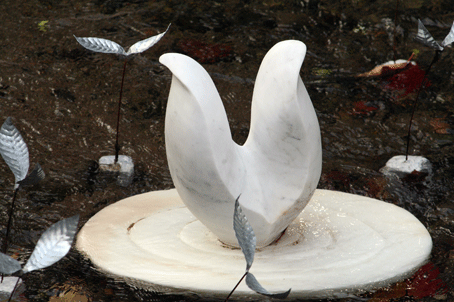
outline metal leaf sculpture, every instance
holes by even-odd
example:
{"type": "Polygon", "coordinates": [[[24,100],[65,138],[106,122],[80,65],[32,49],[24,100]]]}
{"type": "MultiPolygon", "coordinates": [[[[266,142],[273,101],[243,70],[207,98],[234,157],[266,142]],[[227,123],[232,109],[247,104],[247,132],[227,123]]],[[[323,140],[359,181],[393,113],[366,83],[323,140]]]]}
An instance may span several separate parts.
{"type": "Polygon", "coordinates": [[[249,272],[246,277],[246,283],[250,289],[251,289],[260,294],[274,298],[279,299],[283,299],[287,298],[291,291],[291,289],[290,288],[287,292],[273,294],[268,292],[267,290],[262,287],[253,274],[249,272]]]}
{"type": "MultiPolygon", "coordinates": [[[[117,54],[123,56],[128,56],[140,53],[145,51],[150,48],[154,45],[166,34],[169,29],[171,24],[170,23],[165,32],[137,42],[131,46],[127,52],[120,45],[115,42],[105,39],[101,38],[91,37],[83,38],[74,36],[79,43],[84,47],[89,50],[96,52],[117,54]]],[[[120,89],[120,94],[117,115],[116,140],[115,145],[115,156],[114,163],[116,164],[118,161],[120,148],[119,139],[119,130],[121,110],[122,99],[123,85],[125,76],[127,59],[124,64],[122,77],[120,89]]]]}
{"type": "Polygon", "coordinates": [[[158,42],[167,32],[170,26],[170,23],[165,32],[137,42],[130,47],[126,53],[124,48],[117,43],[106,39],[94,37],[78,37],[74,36],[79,43],[85,48],[92,51],[96,52],[116,54],[120,55],[127,56],[140,53],[145,51],[150,48],[158,42]]]}
{"type": "Polygon", "coordinates": [[[444,49],[447,45],[451,44],[454,40],[454,22],[448,35],[445,38],[442,43],[442,45],[438,44],[420,20],[418,20],[418,31],[417,35],[414,39],[435,50],[435,54],[430,64],[427,68],[423,77],[416,96],[415,99],[412,112],[409,123],[408,130],[406,153],[406,161],[408,158],[410,139],[410,135],[412,123],[415,112],[416,107],[420,93],[424,85],[425,80],[430,72],[432,66],[439,60],[444,49]]]}
{"type": "Polygon", "coordinates": [[[42,168],[39,163],[37,163],[31,173],[26,177],[22,180],[17,183],[22,187],[27,186],[32,186],[36,184],[45,178],[45,174],[42,168]]]}
{"type": "Polygon", "coordinates": [[[22,181],[26,177],[29,167],[29,154],[27,146],[21,135],[14,125],[13,125],[11,117],[8,117],[0,129],[0,153],[3,158],[9,167],[12,171],[15,177],[15,188],[16,190],[19,186],[18,182],[22,181]]]}
{"type": "Polygon", "coordinates": [[[246,277],[246,283],[249,288],[254,291],[260,294],[268,296],[273,298],[282,299],[286,298],[290,294],[291,289],[283,293],[279,293],[275,294],[269,293],[266,289],[262,287],[253,274],[248,271],[251,267],[254,259],[256,244],[256,237],[252,228],[248,221],[247,217],[245,216],[239,203],[239,196],[235,202],[233,225],[236,237],[246,260],[246,272],[228,296],[225,301],[227,301],[242,280],[246,277]]]}
{"type": "Polygon", "coordinates": [[[421,21],[422,20],[418,20],[418,32],[416,38],[415,36],[415,40],[422,43],[427,46],[439,51],[443,51],[443,47],[438,44],[433,37],[425,27],[421,21]]]}
{"type": "Polygon", "coordinates": [[[110,40],[105,39],[101,38],[91,37],[78,37],[74,35],[74,36],[79,43],[80,44],[87,49],[91,51],[105,53],[109,53],[121,55],[125,55],[125,52],[123,48],[118,44],[110,40]]]}
{"type": "Polygon", "coordinates": [[[76,215],[69,218],[59,221],[47,229],[41,236],[32,254],[23,269],[24,273],[30,272],[34,270],[45,268],[57,262],[67,254],[71,247],[74,237],[76,233],[79,219],[79,215],[76,215]]]}
{"type": "Polygon", "coordinates": [[[3,274],[9,275],[21,270],[21,265],[18,261],[11,257],[5,254],[1,253],[0,254],[0,273],[3,274]]]}
{"type": "Polygon", "coordinates": [[[448,35],[445,38],[442,43],[442,46],[445,47],[449,45],[454,42],[454,21],[453,24],[448,35]]]}
{"type": "Polygon", "coordinates": [[[246,260],[246,272],[248,272],[253,262],[255,253],[256,243],[256,237],[252,228],[243,212],[241,207],[239,203],[239,197],[235,200],[234,218],[233,223],[235,235],[241,248],[246,260]]]}
{"type": "Polygon", "coordinates": [[[155,45],[167,32],[170,27],[171,24],[169,24],[166,30],[162,33],[143,40],[137,42],[131,46],[127,52],[127,55],[139,53],[143,52],[155,45]]]}

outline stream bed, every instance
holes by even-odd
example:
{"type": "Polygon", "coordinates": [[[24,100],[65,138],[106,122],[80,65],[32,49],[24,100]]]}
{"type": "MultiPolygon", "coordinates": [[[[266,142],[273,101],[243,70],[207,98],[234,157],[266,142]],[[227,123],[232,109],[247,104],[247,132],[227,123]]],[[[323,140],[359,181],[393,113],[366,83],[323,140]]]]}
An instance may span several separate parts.
{"type": "MultiPolygon", "coordinates": [[[[409,279],[362,296],[329,301],[452,301],[454,280],[454,94],[453,51],[449,46],[431,70],[426,85],[419,98],[410,135],[410,154],[426,156],[433,164],[433,174],[413,173],[401,179],[386,177],[379,171],[393,155],[405,154],[408,128],[418,86],[434,55],[434,50],[414,41],[419,17],[436,39],[441,41],[448,33],[454,18],[454,8],[450,0],[388,1],[353,0],[303,1],[256,0],[200,1],[168,0],[2,0],[0,4],[1,24],[0,43],[0,124],[10,116],[28,145],[31,165],[40,163],[47,177],[37,185],[19,191],[8,254],[24,262],[28,258],[43,231],[59,220],[80,213],[79,228],[91,217],[106,206],[126,197],[150,191],[173,188],[166,160],[164,140],[164,118],[171,73],[157,61],[162,53],[175,52],[187,54],[202,64],[212,76],[224,103],[235,141],[241,145],[247,139],[250,117],[250,105],[255,77],[263,56],[277,42],[288,39],[304,41],[308,49],[301,74],[319,118],[323,147],[323,171],[318,187],[373,197],[406,208],[429,229],[434,245],[430,262],[409,279]],[[120,131],[121,154],[131,156],[136,167],[132,185],[119,187],[114,176],[100,173],[97,162],[101,156],[114,154],[116,114],[124,61],[118,56],[87,51],[72,37],[101,37],[115,41],[126,48],[138,41],[163,32],[171,22],[169,32],[152,48],[128,61],[124,87],[120,131]],[[378,65],[394,59],[410,59],[418,66],[393,75],[375,75],[368,72],[378,65]]],[[[197,294],[183,296],[154,293],[135,288],[98,272],[73,248],[64,259],[49,268],[22,276],[25,288],[20,296],[21,301],[203,301],[197,294]]],[[[14,176],[4,161],[0,159],[0,237],[6,234],[7,215],[13,194],[14,176]]]]}

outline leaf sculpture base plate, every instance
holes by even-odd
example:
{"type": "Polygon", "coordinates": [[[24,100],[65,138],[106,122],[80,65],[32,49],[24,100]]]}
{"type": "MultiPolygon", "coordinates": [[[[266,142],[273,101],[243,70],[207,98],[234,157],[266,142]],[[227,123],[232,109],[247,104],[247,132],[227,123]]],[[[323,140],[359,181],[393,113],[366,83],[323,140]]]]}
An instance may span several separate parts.
{"type": "MultiPolygon", "coordinates": [[[[307,298],[345,297],[381,287],[408,277],[428,260],[432,247],[432,240],[427,230],[412,214],[394,205],[374,199],[335,191],[317,190],[308,205],[277,242],[256,251],[254,265],[251,271],[271,293],[289,288],[293,289],[288,299],[307,298]]],[[[106,273],[121,278],[134,285],[161,292],[174,293],[194,292],[205,297],[226,297],[243,273],[246,264],[241,250],[225,246],[202,224],[185,207],[175,189],[141,194],[122,200],[105,208],[90,219],[78,234],[76,248],[92,260],[93,264],[106,273]]],[[[242,283],[233,296],[258,296],[242,283]]]]}

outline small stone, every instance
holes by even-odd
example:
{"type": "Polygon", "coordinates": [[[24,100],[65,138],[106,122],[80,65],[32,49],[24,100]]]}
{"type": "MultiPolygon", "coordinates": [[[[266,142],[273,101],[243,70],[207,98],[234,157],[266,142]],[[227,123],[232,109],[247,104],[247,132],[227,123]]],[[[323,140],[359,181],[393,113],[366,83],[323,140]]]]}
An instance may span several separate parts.
{"type": "Polygon", "coordinates": [[[433,298],[437,300],[446,300],[447,298],[447,294],[443,294],[441,295],[434,295],[433,298]]]}
{"type": "Polygon", "coordinates": [[[408,160],[404,155],[393,156],[386,164],[385,167],[381,168],[379,171],[386,175],[395,174],[402,178],[409,174],[413,173],[414,171],[419,172],[426,173],[431,176],[432,172],[432,165],[428,159],[424,157],[420,156],[408,156],[408,160]]]}
{"type": "Polygon", "coordinates": [[[5,276],[2,283],[0,283],[0,301],[7,301],[11,295],[12,291],[14,290],[14,296],[11,301],[16,301],[16,299],[24,290],[24,286],[21,279],[19,277],[9,276],[5,276]],[[17,282],[17,287],[15,286],[17,282]],[[16,288],[15,291],[14,288],[16,287],[16,288]]]}
{"type": "Polygon", "coordinates": [[[117,184],[121,186],[125,187],[131,184],[133,179],[134,171],[134,166],[132,158],[128,156],[123,155],[119,155],[117,163],[114,163],[116,156],[110,155],[108,156],[104,156],[99,159],[99,167],[101,171],[119,173],[117,180],[117,184]]]}

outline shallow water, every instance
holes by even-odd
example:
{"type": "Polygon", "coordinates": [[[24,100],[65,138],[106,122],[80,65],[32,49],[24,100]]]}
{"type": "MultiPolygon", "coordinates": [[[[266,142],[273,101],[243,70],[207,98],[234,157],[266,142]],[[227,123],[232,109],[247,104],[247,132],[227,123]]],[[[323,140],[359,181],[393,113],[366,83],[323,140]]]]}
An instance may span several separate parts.
{"type": "MultiPolygon", "coordinates": [[[[0,117],[2,123],[9,115],[29,146],[31,165],[40,162],[47,178],[38,185],[19,192],[9,254],[15,254],[22,260],[27,259],[40,235],[49,225],[63,218],[81,213],[81,225],[105,206],[131,195],[173,187],[166,160],[163,134],[165,106],[171,79],[168,71],[158,63],[159,55],[168,52],[183,52],[200,61],[212,76],[225,104],[234,139],[239,143],[245,142],[249,127],[250,103],[255,75],[261,60],[270,47],[281,40],[296,39],[306,43],[309,50],[300,73],[319,117],[323,143],[323,171],[319,187],[370,196],[402,206],[414,214],[428,229],[435,243],[430,264],[420,276],[375,293],[366,294],[360,298],[433,301],[453,299],[454,239],[454,208],[453,204],[454,146],[450,130],[453,124],[453,97],[452,48],[447,49],[429,75],[431,85],[421,94],[411,133],[410,153],[427,157],[433,164],[434,174],[428,181],[424,175],[412,175],[402,180],[385,178],[379,171],[389,158],[405,152],[408,122],[415,94],[393,89],[393,80],[356,76],[394,58],[393,45],[395,2],[372,1],[203,1],[83,0],[78,2],[50,0],[5,0],[0,3],[2,19],[0,54],[0,117]],[[171,21],[171,30],[156,46],[127,63],[121,124],[121,153],[133,157],[136,172],[133,183],[125,188],[117,186],[113,177],[99,174],[96,161],[102,156],[114,153],[116,112],[123,61],[113,55],[97,54],[84,50],[72,36],[98,36],[116,41],[125,47],[164,30],[171,21]]],[[[82,301],[170,301],[199,300],[196,294],[189,297],[163,296],[137,289],[98,273],[73,249],[67,257],[50,268],[23,276],[26,289],[22,296],[25,301],[62,301],[65,291],[67,302],[73,293],[80,296],[82,301]]],[[[436,39],[443,40],[454,18],[454,12],[450,1],[423,1],[399,4],[397,13],[396,58],[408,59],[412,52],[419,52],[414,59],[424,70],[432,59],[433,51],[412,40],[418,26],[413,18],[427,18],[428,29],[436,39]]],[[[0,160],[0,205],[2,229],[0,235],[4,236],[14,177],[4,162],[0,160]]]]}

